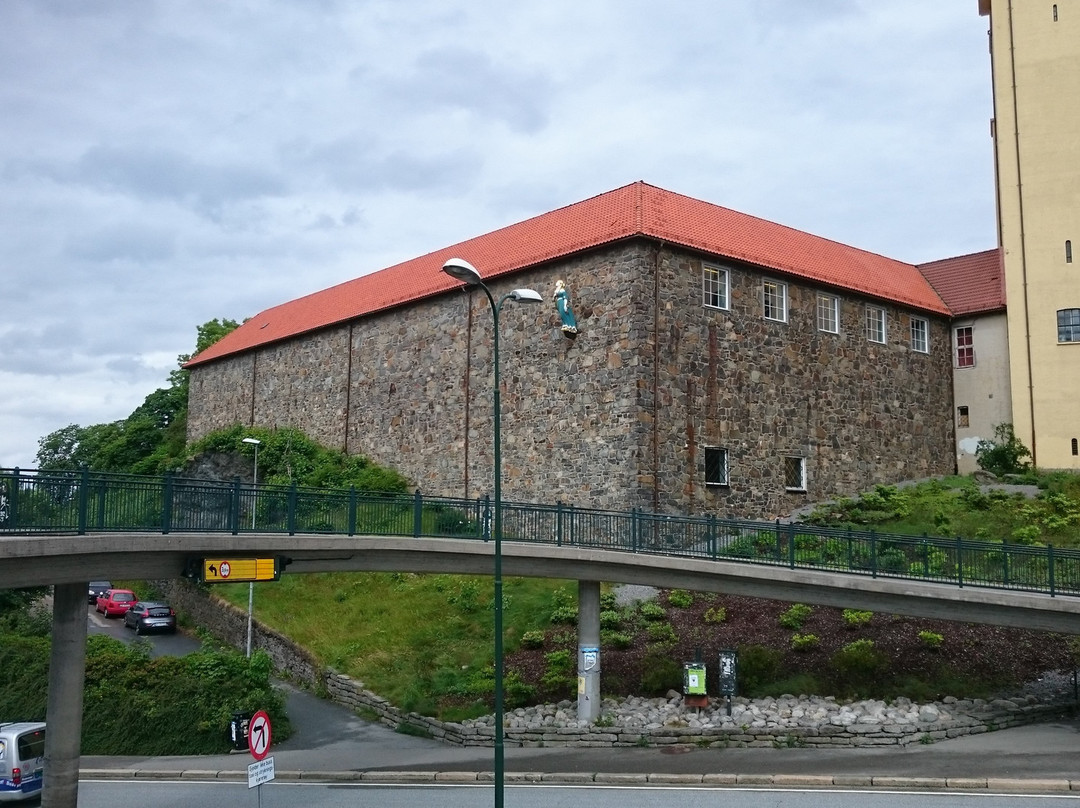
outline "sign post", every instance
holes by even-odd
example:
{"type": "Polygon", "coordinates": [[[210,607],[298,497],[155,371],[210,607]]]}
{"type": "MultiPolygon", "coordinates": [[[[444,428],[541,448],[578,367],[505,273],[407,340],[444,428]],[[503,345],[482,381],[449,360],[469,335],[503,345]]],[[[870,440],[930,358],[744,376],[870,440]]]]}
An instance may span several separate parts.
{"type": "Polygon", "coordinates": [[[271,723],[268,714],[261,710],[254,714],[249,723],[248,735],[249,749],[256,762],[248,765],[248,789],[258,787],[258,802],[261,807],[261,785],[275,779],[274,758],[268,755],[271,742],[271,723]]]}

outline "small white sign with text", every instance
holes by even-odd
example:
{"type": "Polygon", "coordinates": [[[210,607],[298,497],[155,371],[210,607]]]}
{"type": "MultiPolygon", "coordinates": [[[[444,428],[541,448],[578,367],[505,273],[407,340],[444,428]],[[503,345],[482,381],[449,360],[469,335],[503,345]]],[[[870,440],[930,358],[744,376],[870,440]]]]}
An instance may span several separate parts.
{"type": "Polygon", "coordinates": [[[275,779],[274,757],[270,756],[248,765],[248,785],[249,789],[271,781],[275,779]]]}

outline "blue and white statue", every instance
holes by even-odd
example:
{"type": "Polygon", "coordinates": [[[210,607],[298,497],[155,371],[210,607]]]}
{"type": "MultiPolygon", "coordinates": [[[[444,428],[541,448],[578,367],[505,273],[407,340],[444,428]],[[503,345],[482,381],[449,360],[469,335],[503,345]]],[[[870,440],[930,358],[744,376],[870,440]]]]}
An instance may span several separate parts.
{"type": "Polygon", "coordinates": [[[578,331],[576,320],[572,311],[568,293],[562,280],[556,281],[555,291],[553,297],[562,323],[561,329],[565,335],[571,338],[577,335],[578,331]]]}

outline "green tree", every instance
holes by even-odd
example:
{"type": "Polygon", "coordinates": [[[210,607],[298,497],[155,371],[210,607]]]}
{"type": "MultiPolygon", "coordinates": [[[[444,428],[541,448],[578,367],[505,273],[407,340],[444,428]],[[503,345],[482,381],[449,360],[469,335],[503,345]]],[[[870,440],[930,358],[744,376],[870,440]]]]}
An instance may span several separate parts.
{"type": "Polygon", "coordinates": [[[995,436],[993,440],[980,440],[976,449],[976,459],[981,468],[999,476],[1007,474],[1021,474],[1031,469],[1031,452],[1016,435],[1012,423],[1001,423],[994,427],[995,436]]]}

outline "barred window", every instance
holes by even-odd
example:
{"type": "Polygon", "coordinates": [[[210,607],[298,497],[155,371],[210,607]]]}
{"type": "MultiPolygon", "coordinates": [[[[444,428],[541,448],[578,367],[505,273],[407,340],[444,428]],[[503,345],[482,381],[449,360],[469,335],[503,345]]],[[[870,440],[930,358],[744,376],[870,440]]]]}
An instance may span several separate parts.
{"type": "Polygon", "coordinates": [[[729,278],[727,269],[705,264],[703,268],[703,305],[707,307],[716,308],[725,310],[729,308],[729,278]]]}
{"type": "Polygon", "coordinates": [[[867,331],[867,339],[873,342],[884,344],[886,343],[886,313],[885,309],[873,306],[867,307],[866,327],[867,331]]]}
{"type": "Polygon", "coordinates": [[[806,473],[805,458],[797,456],[788,456],[784,458],[784,483],[786,490],[793,491],[806,491],[806,473]]]}
{"type": "Polygon", "coordinates": [[[766,279],[763,284],[764,318],[782,322],[787,322],[787,284],[766,279]]]}
{"type": "Polygon", "coordinates": [[[928,321],[924,318],[912,317],[910,330],[911,336],[911,347],[915,352],[928,353],[929,329],[928,321]]]}
{"type": "Polygon", "coordinates": [[[705,485],[722,486],[729,485],[727,448],[705,447],[705,485]]]}
{"type": "Polygon", "coordinates": [[[818,293],[816,300],[816,309],[817,329],[823,332],[839,334],[839,298],[833,295],[818,293]]]}

